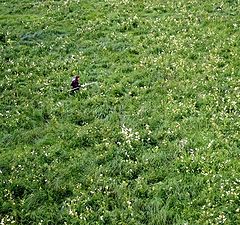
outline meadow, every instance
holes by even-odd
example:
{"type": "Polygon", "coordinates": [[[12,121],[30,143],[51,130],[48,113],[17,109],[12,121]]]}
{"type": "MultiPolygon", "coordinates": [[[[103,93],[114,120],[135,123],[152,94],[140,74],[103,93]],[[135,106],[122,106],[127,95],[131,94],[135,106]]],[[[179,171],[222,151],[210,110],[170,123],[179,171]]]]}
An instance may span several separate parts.
{"type": "Polygon", "coordinates": [[[43,0],[0,0],[0,179],[0,224],[45,225],[69,224],[158,225],[212,225],[219,224],[236,225],[240,224],[240,94],[240,71],[239,67],[240,49],[240,0],[212,0],[208,1],[186,0],[43,0]],[[97,82],[73,95],[69,94],[71,77],[79,74],[81,83],[97,82]]]}

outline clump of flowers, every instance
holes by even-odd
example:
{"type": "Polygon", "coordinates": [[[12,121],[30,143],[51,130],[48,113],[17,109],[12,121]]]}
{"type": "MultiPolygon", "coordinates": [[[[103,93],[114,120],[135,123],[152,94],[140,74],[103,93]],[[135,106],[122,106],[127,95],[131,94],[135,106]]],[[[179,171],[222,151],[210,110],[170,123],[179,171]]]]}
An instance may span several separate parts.
{"type": "Polygon", "coordinates": [[[132,148],[132,142],[137,141],[141,140],[140,139],[140,135],[139,132],[135,132],[131,129],[133,128],[129,128],[127,127],[123,124],[122,128],[121,129],[121,134],[123,135],[125,142],[128,146],[132,148]]]}

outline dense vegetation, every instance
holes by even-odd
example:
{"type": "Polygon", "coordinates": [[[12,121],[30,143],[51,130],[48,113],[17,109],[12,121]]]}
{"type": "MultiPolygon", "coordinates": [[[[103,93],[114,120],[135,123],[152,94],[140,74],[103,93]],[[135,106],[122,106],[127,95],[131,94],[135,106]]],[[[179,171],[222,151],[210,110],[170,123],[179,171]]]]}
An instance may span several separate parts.
{"type": "Polygon", "coordinates": [[[240,160],[239,127],[240,71],[239,67],[240,49],[240,0],[212,0],[208,1],[186,0],[70,0],[0,0],[0,102],[0,220],[2,224],[155,224],[240,224],[240,160]],[[98,82],[73,96],[69,94],[71,77],[77,74],[81,75],[81,83],[98,82]]]}

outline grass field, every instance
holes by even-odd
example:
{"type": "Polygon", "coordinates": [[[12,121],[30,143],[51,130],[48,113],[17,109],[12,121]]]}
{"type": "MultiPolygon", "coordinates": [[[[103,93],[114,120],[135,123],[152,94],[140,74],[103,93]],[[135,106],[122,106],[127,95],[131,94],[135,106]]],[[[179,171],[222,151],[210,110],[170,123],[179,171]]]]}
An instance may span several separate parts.
{"type": "Polygon", "coordinates": [[[67,224],[171,225],[223,224],[240,225],[240,100],[240,0],[212,0],[208,1],[186,0],[64,0],[0,0],[0,188],[0,224],[46,225],[67,224]],[[73,96],[69,94],[71,77],[80,75],[81,83],[98,82],[93,85],[82,89],[73,96]]]}

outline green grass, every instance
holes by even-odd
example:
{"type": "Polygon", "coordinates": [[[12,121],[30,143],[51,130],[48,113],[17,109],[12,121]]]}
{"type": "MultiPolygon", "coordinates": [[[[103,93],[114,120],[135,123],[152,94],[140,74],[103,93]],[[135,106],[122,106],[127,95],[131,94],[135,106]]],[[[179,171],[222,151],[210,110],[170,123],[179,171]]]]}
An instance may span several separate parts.
{"type": "Polygon", "coordinates": [[[10,0],[0,2],[0,130],[0,224],[143,224],[156,225],[179,224],[223,224],[236,225],[240,223],[240,191],[239,96],[240,4],[239,0],[218,1],[173,0],[167,1],[87,0],[58,1],[10,0]],[[73,96],[69,94],[71,77],[80,74],[81,83],[97,81],[97,85],[92,85],[73,96]]]}

